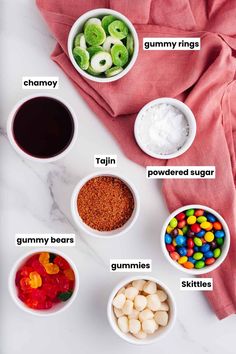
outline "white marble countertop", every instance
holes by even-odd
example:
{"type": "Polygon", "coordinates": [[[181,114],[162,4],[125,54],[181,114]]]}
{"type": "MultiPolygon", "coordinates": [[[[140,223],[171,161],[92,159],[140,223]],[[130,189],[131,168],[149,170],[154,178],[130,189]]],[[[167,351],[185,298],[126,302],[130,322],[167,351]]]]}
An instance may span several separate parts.
{"type": "Polygon", "coordinates": [[[0,24],[1,28],[1,123],[0,150],[1,172],[0,178],[1,212],[0,226],[1,230],[0,246],[1,254],[0,262],[1,282],[0,313],[0,354],[39,354],[48,352],[57,354],[72,353],[92,354],[97,353],[131,354],[136,353],[187,353],[196,354],[205,353],[224,354],[235,353],[235,315],[220,322],[213,313],[201,292],[180,292],[179,287],[179,279],[183,274],[170,266],[163,256],[159,244],[159,235],[162,224],[168,214],[161,192],[161,184],[155,181],[146,181],[145,170],[125,158],[114,140],[76,92],[71,83],[60,69],[49,58],[55,43],[32,0],[0,0],[2,20],[0,24]],[[80,287],[78,297],[68,310],[54,317],[46,318],[39,318],[23,312],[15,305],[9,296],[7,283],[9,271],[17,258],[25,253],[29,249],[15,247],[15,233],[36,233],[77,233],[77,247],[62,249],[76,262],[80,275],[80,287]],[[27,76],[60,76],[60,89],[55,93],[64,98],[77,112],[79,123],[79,137],[73,149],[64,159],[52,164],[41,164],[29,162],[19,157],[10,145],[6,137],[6,120],[13,105],[20,99],[33,92],[21,90],[21,78],[27,76]],[[125,342],[113,333],[107,321],[106,314],[107,298],[112,289],[126,274],[109,272],[109,258],[151,258],[153,262],[153,275],[166,283],[174,293],[177,302],[178,316],[175,327],[169,336],[158,342],[149,346],[133,346],[125,342]],[[72,190],[80,178],[94,171],[93,164],[93,156],[100,153],[118,154],[118,167],[115,172],[123,174],[133,181],[139,191],[141,202],[141,211],[139,219],[131,231],[120,238],[110,240],[96,239],[78,233],[72,221],[69,205],[72,190]]]}

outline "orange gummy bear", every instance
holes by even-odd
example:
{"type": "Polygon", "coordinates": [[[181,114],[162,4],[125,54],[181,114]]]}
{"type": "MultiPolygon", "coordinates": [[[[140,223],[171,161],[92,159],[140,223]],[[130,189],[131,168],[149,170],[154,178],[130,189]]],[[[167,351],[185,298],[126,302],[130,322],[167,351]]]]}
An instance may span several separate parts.
{"type": "Polygon", "coordinates": [[[56,264],[52,263],[47,263],[49,264],[44,264],[44,267],[48,275],[49,274],[55,274],[59,273],[60,269],[59,268],[56,264]]]}
{"type": "Polygon", "coordinates": [[[39,261],[42,265],[48,264],[49,262],[50,256],[48,252],[42,252],[41,254],[40,252],[39,261]]]}
{"type": "Polygon", "coordinates": [[[64,273],[67,278],[71,281],[74,281],[75,279],[74,273],[72,269],[70,268],[65,270],[64,269],[64,273]]]}

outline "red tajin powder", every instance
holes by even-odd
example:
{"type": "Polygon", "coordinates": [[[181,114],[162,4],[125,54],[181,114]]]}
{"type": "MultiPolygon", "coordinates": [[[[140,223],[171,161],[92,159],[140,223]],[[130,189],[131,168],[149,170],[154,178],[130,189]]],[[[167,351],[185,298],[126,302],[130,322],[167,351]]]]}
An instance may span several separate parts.
{"type": "Polygon", "coordinates": [[[90,227],[99,231],[112,231],[124,225],[128,221],[132,214],[134,209],[134,200],[132,192],[124,182],[118,178],[107,176],[98,176],[88,181],[81,189],[78,196],[77,203],[78,212],[83,221],[90,227]]]}

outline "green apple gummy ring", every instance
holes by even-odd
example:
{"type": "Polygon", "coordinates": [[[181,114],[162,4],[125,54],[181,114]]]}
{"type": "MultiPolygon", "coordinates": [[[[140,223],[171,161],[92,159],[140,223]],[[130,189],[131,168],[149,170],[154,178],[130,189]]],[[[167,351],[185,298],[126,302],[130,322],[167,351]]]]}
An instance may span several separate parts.
{"type": "Polygon", "coordinates": [[[93,71],[93,69],[90,64],[87,70],[86,70],[88,74],[92,75],[93,76],[100,76],[100,73],[95,71],[94,69],[93,71]]]}
{"type": "Polygon", "coordinates": [[[99,73],[105,72],[107,70],[112,66],[112,58],[110,54],[106,52],[99,52],[95,54],[94,54],[92,58],[91,59],[91,66],[93,70],[99,73]]]}
{"type": "Polygon", "coordinates": [[[124,39],[128,34],[128,28],[124,22],[119,20],[115,20],[108,26],[108,30],[111,36],[115,37],[113,38],[124,39]]]}
{"type": "Polygon", "coordinates": [[[107,34],[109,34],[108,27],[112,22],[116,20],[116,18],[112,15],[107,15],[103,17],[102,20],[102,26],[107,34]]]}
{"type": "Polygon", "coordinates": [[[87,48],[84,34],[83,33],[79,33],[75,38],[74,43],[74,47],[77,47],[78,46],[84,49],[86,49],[87,48]]]}
{"type": "Polygon", "coordinates": [[[86,22],[84,26],[84,30],[86,26],[90,24],[95,24],[101,26],[101,20],[97,18],[91,18],[87,21],[86,22]]]}
{"type": "Polygon", "coordinates": [[[97,81],[111,81],[107,79],[120,74],[130,62],[135,51],[135,45],[136,43],[132,34],[129,30],[129,26],[125,21],[105,12],[103,16],[92,17],[84,21],[82,31],[78,32],[74,37],[72,52],[77,65],[89,75],[96,77],[100,77],[97,81]]]}
{"type": "Polygon", "coordinates": [[[123,44],[120,40],[111,36],[108,36],[103,44],[103,49],[108,52],[112,51],[111,50],[111,47],[115,44],[123,44]]]}
{"type": "Polygon", "coordinates": [[[116,66],[120,66],[121,67],[125,65],[128,61],[128,59],[129,57],[127,48],[122,44],[116,44],[112,47],[111,52],[111,54],[113,62],[116,66]]]}
{"type": "Polygon", "coordinates": [[[127,38],[126,39],[126,47],[130,56],[132,56],[134,51],[134,42],[133,38],[131,34],[128,34],[127,38]]]}
{"type": "Polygon", "coordinates": [[[116,66],[114,67],[109,68],[111,69],[106,70],[105,74],[107,78],[108,77],[112,77],[118,74],[123,71],[123,68],[121,67],[116,66]]]}
{"type": "Polygon", "coordinates": [[[101,46],[90,46],[92,47],[88,47],[87,50],[89,52],[90,58],[95,54],[104,50],[103,49],[101,46]]]}
{"type": "Polygon", "coordinates": [[[78,65],[79,65],[81,69],[86,70],[88,69],[89,65],[89,53],[84,49],[80,47],[75,47],[73,50],[73,54],[76,61],[78,65]]]}
{"type": "Polygon", "coordinates": [[[84,34],[85,36],[86,41],[89,45],[94,46],[103,44],[106,38],[106,35],[104,30],[102,27],[102,26],[95,24],[88,24],[85,28],[84,34]]]}

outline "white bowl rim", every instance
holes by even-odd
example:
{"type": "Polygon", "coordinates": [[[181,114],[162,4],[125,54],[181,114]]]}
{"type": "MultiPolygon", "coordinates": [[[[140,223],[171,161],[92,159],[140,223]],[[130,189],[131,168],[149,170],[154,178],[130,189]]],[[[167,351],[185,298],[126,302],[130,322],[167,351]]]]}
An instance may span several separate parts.
{"type": "Polygon", "coordinates": [[[135,63],[138,56],[139,48],[139,41],[137,33],[135,28],[131,21],[127,17],[121,13],[112,9],[106,8],[98,8],[86,12],[79,17],[75,22],[72,27],[69,33],[67,44],[67,48],[70,60],[76,70],[85,78],[95,82],[103,83],[107,83],[115,81],[121,78],[127,74],[131,70],[135,63]],[[75,37],[74,33],[78,25],[83,23],[91,17],[102,15],[102,14],[109,14],[113,15],[122,20],[127,24],[134,39],[134,51],[131,60],[125,69],[120,73],[112,77],[108,78],[103,78],[90,75],[79,67],[74,58],[72,52],[72,45],[75,37]]]}
{"type": "Polygon", "coordinates": [[[146,274],[141,274],[143,275],[131,276],[127,277],[120,281],[113,289],[109,296],[107,306],[107,315],[108,321],[111,327],[116,334],[121,338],[132,344],[140,345],[144,345],[151,344],[160,340],[166,336],[170,332],[174,326],[176,319],[177,315],[176,302],[174,296],[172,292],[166,284],[161,281],[157,278],[146,274]],[[121,332],[112,317],[112,302],[114,297],[121,288],[132,281],[142,279],[149,281],[153,281],[159,286],[166,292],[168,296],[168,300],[171,307],[171,315],[170,320],[165,330],[157,336],[152,338],[148,339],[148,335],[146,339],[137,339],[121,332]]]}
{"type": "Polygon", "coordinates": [[[71,211],[73,219],[77,226],[81,229],[87,234],[94,237],[108,239],[120,236],[128,232],[135,223],[139,215],[140,209],[140,201],[138,192],[135,186],[130,180],[118,173],[116,173],[109,171],[104,170],[92,173],[87,175],[83,178],[79,180],[74,189],[71,198],[71,211]],[[119,179],[126,184],[132,193],[134,200],[134,209],[132,215],[122,227],[108,232],[94,230],[84,223],[80,217],[77,208],[77,198],[80,190],[85,184],[85,183],[94,178],[100,176],[107,176],[114,177],[119,179]]]}
{"type": "Polygon", "coordinates": [[[32,161],[36,161],[42,163],[49,163],[54,162],[64,157],[72,148],[78,136],[78,123],[77,116],[74,111],[72,107],[62,98],[54,94],[46,93],[40,93],[32,94],[25,97],[21,99],[15,104],[10,113],[8,117],[7,124],[7,135],[10,142],[15,151],[22,157],[32,161]],[[47,158],[43,158],[35,157],[22,150],[15,140],[13,133],[13,125],[15,117],[17,112],[21,107],[26,102],[39,97],[47,97],[55,100],[62,103],[66,107],[70,113],[74,123],[74,130],[72,139],[68,146],[62,152],[55,156],[47,158]]]}
{"type": "Polygon", "coordinates": [[[77,296],[79,288],[79,275],[78,270],[74,262],[67,255],[56,248],[44,247],[46,248],[36,248],[29,251],[25,253],[16,260],[13,265],[9,274],[8,283],[8,287],[11,297],[16,305],[22,310],[29,314],[41,317],[46,317],[56,315],[64,311],[72,305],[77,296]],[[17,297],[17,289],[15,283],[15,279],[16,273],[18,269],[22,262],[28,258],[33,255],[42,252],[48,252],[53,253],[62,257],[69,263],[74,272],[75,278],[75,286],[71,298],[58,309],[53,310],[53,306],[50,310],[35,310],[28,307],[17,297]]]}
{"type": "Polygon", "coordinates": [[[170,264],[180,271],[190,274],[195,275],[200,275],[208,273],[216,269],[222,264],[226,257],[228,253],[230,245],[230,232],[227,224],[223,217],[216,211],[210,207],[199,204],[189,204],[191,205],[186,205],[177,209],[170,214],[165,221],[162,228],[161,233],[161,247],[166,259],[168,260],[170,264]],[[168,225],[170,220],[178,214],[189,209],[202,209],[216,216],[221,223],[225,232],[225,239],[224,243],[220,257],[216,260],[214,264],[208,266],[201,269],[186,269],[171,258],[166,248],[165,239],[166,228],[168,225]]]}
{"type": "Polygon", "coordinates": [[[134,133],[135,139],[139,147],[148,155],[155,158],[162,159],[170,159],[175,158],[181,155],[187,151],[191,146],[195,138],[196,134],[196,130],[197,130],[195,117],[192,111],[188,106],[188,105],[181,101],[177,99],[168,97],[162,97],[153,100],[144,105],[138,113],[135,120],[134,129],[134,133]],[[188,122],[191,126],[190,129],[190,133],[184,145],[177,151],[171,154],[167,154],[165,155],[156,153],[149,150],[143,145],[139,137],[138,130],[138,125],[143,113],[152,106],[157,105],[163,103],[170,104],[182,111],[188,122]]]}

